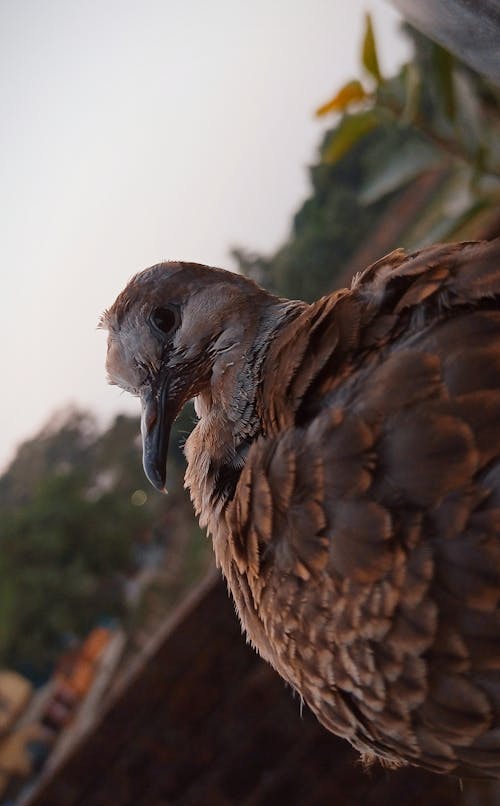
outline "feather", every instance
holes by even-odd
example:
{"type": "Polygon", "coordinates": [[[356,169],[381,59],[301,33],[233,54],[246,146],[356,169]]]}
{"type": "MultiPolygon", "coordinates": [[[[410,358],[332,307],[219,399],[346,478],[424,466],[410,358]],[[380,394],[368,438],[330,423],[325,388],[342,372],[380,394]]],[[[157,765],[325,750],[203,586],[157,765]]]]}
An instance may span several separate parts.
{"type": "Polygon", "coordinates": [[[389,765],[408,763],[462,776],[500,777],[500,240],[435,246],[409,255],[398,249],[358,275],[350,289],[324,297],[311,305],[276,298],[243,277],[188,262],[159,264],[135,277],[104,316],[103,325],[111,331],[107,367],[111,381],[139,392],[147,413],[143,427],[145,467],[153,483],[163,486],[169,423],[189,398],[196,397],[200,421],[186,443],[188,485],[196,511],[212,536],[217,561],[227,579],[243,627],[251,643],[302,696],[326,728],[348,739],[366,758],[376,756],[389,765]],[[151,313],[164,305],[176,311],[171,328],[160,338],[151,331],[151,313]]]}

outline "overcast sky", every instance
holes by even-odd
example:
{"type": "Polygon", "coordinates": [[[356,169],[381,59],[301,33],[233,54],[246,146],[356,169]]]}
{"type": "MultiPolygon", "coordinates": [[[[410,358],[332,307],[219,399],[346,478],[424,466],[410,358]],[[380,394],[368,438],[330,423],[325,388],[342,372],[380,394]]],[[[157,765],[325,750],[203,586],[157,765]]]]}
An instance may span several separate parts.
{"type": "Polygon", "coordinates": [[[384,71],[389,72],[404,60],[408,47],[398,31],[398,16],[384,0],[210,0],[1,0],[0,7],[0,211],[1,218],[0,263],[3,306],[1,320],[2,366],[0,470],[12,456],[17,444],[40,428],[53,411],[71,402],[91,409],[105,421],[118,410],[137,411],[137,402],[106,385],[104,377],[105,334],[96,330],[97,319],[135,271],[164,259],[186,259],[233,268],[227,252],[234,244],[264,253],[272,252],[287,234],[291,216],[308,192],[307,166],[313,161],[325,122],[315,121],[312,111],[346,80],[360,74],[358,62],[364,9],[372,11],[384,71]]]}

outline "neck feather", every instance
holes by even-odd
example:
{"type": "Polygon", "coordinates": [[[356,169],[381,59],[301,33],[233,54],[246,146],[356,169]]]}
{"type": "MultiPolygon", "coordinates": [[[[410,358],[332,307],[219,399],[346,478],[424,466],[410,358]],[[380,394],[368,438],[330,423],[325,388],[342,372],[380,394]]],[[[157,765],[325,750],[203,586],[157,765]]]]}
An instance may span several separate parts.
{"type": "Polygon", "coordinates": [[[216,523],[225,505],[232,497],[250,445],[263,431],[263,421],[257,399],[264,364],[269,346],[286,325],[298,316],[305,307],[305,303],[271,298],[272,302],[263,308],[256,327],[246,345],[238,342],[215,358],[211,386],[196,399],[195,406],[199,421],[186,443],[185,451],[188,464],[185,480],[202,527],[208,527],[209,533],[214,533],[216,523]]]}

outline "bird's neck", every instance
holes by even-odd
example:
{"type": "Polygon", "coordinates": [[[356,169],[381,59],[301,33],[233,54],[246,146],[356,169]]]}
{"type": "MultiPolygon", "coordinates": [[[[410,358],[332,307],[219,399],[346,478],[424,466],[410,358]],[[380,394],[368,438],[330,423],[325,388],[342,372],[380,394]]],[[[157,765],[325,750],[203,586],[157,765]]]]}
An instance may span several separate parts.
{"type": "Polygon", "coordinates": [[[185,452],[188,464],[185,480],[202,527],[208,527],[209,532],[214,533],[217,521],[225,505],[232,497],[250,446],[265,430],[258,398],[266,356],[270,346],[278,334],[301,313],[306,303],[270,298],[269,303],[262,308],[256,324],[246,332],[246,339],[231,343],[214,361],[211,386],[196,398],[195,407],[199,421],[185,444],[185,452]]]}

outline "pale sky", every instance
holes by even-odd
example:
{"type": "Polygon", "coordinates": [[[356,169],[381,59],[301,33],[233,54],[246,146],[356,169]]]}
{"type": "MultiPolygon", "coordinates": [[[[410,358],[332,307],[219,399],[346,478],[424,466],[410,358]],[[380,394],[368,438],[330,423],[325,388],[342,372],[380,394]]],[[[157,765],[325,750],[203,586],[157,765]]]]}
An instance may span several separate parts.
{"type": "Polygon", "coordinates": [[[37,431],[55,410],[71,402],[96,412],[104,422],[117,411],[138,412],[138,403],[106,384],[104,374],[105,334],[95,329],[98,318],[135,271],[164,259],[186,259],[234,269],[227,252],[235,245],[270,254],[287,235],[292,215],[308,193],[307,166],[314,161],[322,132],[330,122],[314,120],[314,108],[329,98],[344,81],[359,75],[359,53],[364,10],[372,11],[383,69],[389,74],[404,60],[409,48],[397,30],[399,17],[384,0],[142,0],[2,0],[0,7],[0,265],[3,305],[0,332],[3,354],[1,397],[0,470],[12,456],[17,444],[37,431]]]}

